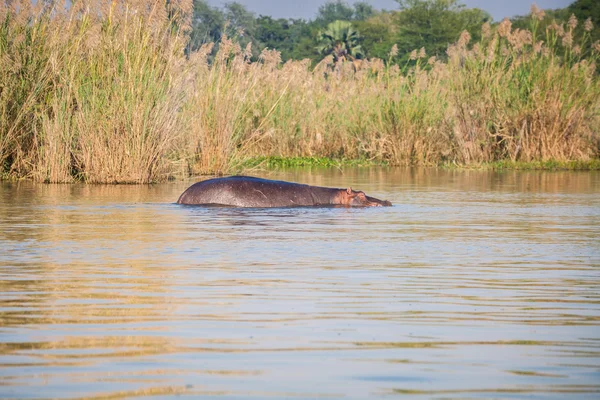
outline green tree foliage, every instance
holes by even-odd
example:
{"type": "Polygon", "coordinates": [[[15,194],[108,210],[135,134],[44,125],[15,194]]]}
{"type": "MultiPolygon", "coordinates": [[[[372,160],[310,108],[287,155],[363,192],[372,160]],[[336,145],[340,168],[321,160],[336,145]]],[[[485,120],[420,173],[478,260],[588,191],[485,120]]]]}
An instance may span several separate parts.
{"type": "Polygon", "coordinates": [[[416,49],[425,48],[428,55],[444,58],[448,45],[457,41],[462,31],[467,30],[476,40],[480,35],[481,27],[484,22],[491,20],[490,15],[484,11],[474,8],[468,9],[457,0],[396,0],[400,7],[401,11],[395,14],[394,22],[398,29],[396,35],[396,42],[398,46],[400,59],[405,60],[411,51],[416,49]]]}
{"type": "Polygon", "coordinates": [[[293,24],[291,20],[283,19],[274,19],[269,16],[265,16],[261,15],[256,21],[256,38],[265,48],[276,49],[282,52],[290,49],[293,45],[293,40],[292,36],[293,24]]]}
{"type": "Polygon", "coordinates": [[[226,21],[226,33],[229,38],[236,39],[242,46],[246,46],[249,42],[253,42],[255,52],[257,43],[255,40],[256,18],[254,13],[246,9],[246,7],[240,3],[236,2],[227,2],[224,7],[224,16],[226,21]]]}
{"type": "Polygon", "coordinates": [[[208,4],[207,0],[194,0],[193,16],[192,21],[192,29],[190,37],[189,49],[195,50],[206,43],[216,43],[214,54],[218,49],[218,45],[224,35],[237,41],[240,45],[244,46],[252,42],[255,55],[258,54],[260,43],[256,40],[257,20],[254,14],[248,10],[241,3],[235,2],[226,3],[223,9],[212,7],[208,4]]]}
{"type": "Polygon", "coordinates": [[[593,28],[590,32],[592,43],[600,39],[600,2],[597,0],[577,0],[565,9],[569,15],[574,14],[579,19],[580,27],[585,28],[585,21],[589,18],[591,23],[593,24],[593,28]]]}
{"type": "Polygon", "coordinates": [[[390,50],[396,42],[398,30],[396,25],[394,25],[396,13],[384,12],[386,13],[380,13],[364,21],[356,21],[354,24],[362,37],[361,44],[366,58],[374,58],[387,59],[390,50]]]}
{"type": "Polygon", "coordinates": [[[193,7],[192,30],[190,34],[190,42],[189,47],[194,51],[204,44],[213,42],[218,43],[221,38],[225,21],[225,17],[221,11],[217,8],[211,7],[206,0],[193,0],[193,7]]]}
{"type": "Polygon", "coordinates": [[[376,15],[377,12],[372,5],[367,2],[358,2],[354,3],[354,8],[353,21],[363,21],[376,15]]]}
{"type": "MultiPolygon", "coordinates": [[[[591,52],[591,45],[600,41],[600,2],[593,0],[577,0],[566,8],[551,10],[538,10],[532,8],[532,12],[525,16],[518,16],[511,19],[512,25],[514,29],[531,29],[533,26],[537,36],[543,38],[547,42],[551,40],[552,36],[557,35],[559,36],[553,40],[558,40],[568,42],[570,41],[582,44],[578,51],[582,52],[584,58],[590,56],[591,52]],[[564,36],[567,31],[571,32],[572,36],[568,41],[564,36]],[[571,19],[573,15],[576,19],[571,19]]],[[[569,46],[565,46],[560,54],[564,56],[570,52],[569,46]]]]}
{"type": "Polygon", "coordinates": [[[335,1],[330,1],[320,6],[315,20],[315,23],[321,26],[326,26],[331,23],[337,20],[344,21],[351,21],[354,16],[354,9],[345,2],[340,0],[335,1]]]}
{"type": "Polygon", "coordinates": [[[569,14],[566,8],[564,9],[557,9],[553,10],[549,9],[543,10],[543,19],[539,22],[537,17],[532,15],[531,13],[523,16],[515,16],[510,19],[513,29],[530,29],[532,25],[536,25],[537,32],[544,32],[548,26],[557,21],[564,22],[568,19],[571,14],[569,14]]]}
{"type": "Polygon", "coordinates": [[[342,60],[362,57],[362,48],[359,42],[360,36],[350,22],[337,20],[329,24],[326,29],[319,33],[319,45],[317,49],[321,55],[333,55],[335,60],[342,60]]]}
{"type": "MultiPolygon", "coordinates": [[[[589,18],[594,28],[589,32],[593,41],[600,40],[600,11],[600,2],[596,0],[577,0],[564,9],[544,10],[544,18],[539,25],[539,29],[543,30],[554,22],[567,22],[571,15],[575,15],[579,22],[576,32],[579,36],[583,34],[585,21],[589,18]]],[[[524,16],[517,16],[511,20],[515,28],[526,29],[531,25],[531,14],[524,16]]]]}
{"type": "Polygon", "coordinates": [[[281,52],[281,57],[284,62],[290,59],[301,59],[308,58],[316,60],[319,56],[318,52],[314,49],[315,45],[312,39],[315,35],[312,34],[310,27],[305,20],[297,19],[274,19],[271,17],[261,15],[256,21],[256,29],[255,38],[260,48],[264,48],[275,49],[281,52]]]}
{"type": "Polygon", "coordinates": [[[360,1],[353,4],[352,6],[341,0],[334,1],[330,1],[321,6],[314,21],[315,24],[321,27],[324,27],[337,20],[346,21],[363,21],[377,14],[377,12],[372,5],[365,1],[360,1]]]}
{"type": "MultiPolygon", "coordinates": [[[[255,57],[264,47],[281,51],[282,60],[309,58],[318,62],[324,55],[333,54],[339,58],[358,57],[389,59],[390,51],[394,45],[398,46],[398,55],[391,61],[405,64],[413,50],[424,48],[428,56],[435,56],[444,60],[448,45],[457,41],[462,31],[467,29],[474,41],[480,40],[482,23],[492,20],[489,14],[477,8],[467,8],[458,0],[396,0],[399,10],[389,11],[377,11],[366,1],[360,1],[351,5],[343,0],[331,0],[320,7],[314,20],[276,19],[269,16],[257,16],[238,2],[227,3],[222,9],[211,7],[206,0],[194,0],[194,13],[190,44],[190,49],[195,49],[207,42],[219,42],[224,33],[244,46],[251,41],[255,57]]],[[[589,18],[594,27],[588,34],[592,43],[600,39],[600,2],[596,0],[578,0],[566,8],[555,10],[545,10],[546,17],[537,26],[540,33],[555,21],[566,22],[573,13],[580,21],[573,34],[579,37],[584,34],[585,21],[589,18]]],[[[514,28],[529,29],[532,25],[531,15],[512,19],[514,28]]]]}
{"type": "MultiPolygon", "coordinates": [[[[327,43],[332,41],[330,38],[325,38],[321,35],[330,29],[330,25],[337,21],[352,22],[349,26],[353,27],[353,31],[356,38],[357,43],[352,44],[350,51],[346,46],[337,46],[339,57],[363,57],[364,53],[360,42],[362,38],[357,31],[356,26],[362,22],[379,14],[372,5],[365,1],[359,1],[350,6],[345,1],[339,0],[334,1],[329,1],[319,8],[316,18],[308,24],[311,28],[313,48],[318,50],[316,59],[319,59],[324,54],[328,55],[336,53],[335,46],[329,49],[327,43]],[[351,52],[353,47],[355,54],[351,52]]],[[[315,59],[314,54],[309,58],[315,59]]],[[[306,46],[309,41],[305,41],[306,46]]]]}
{"type": "Polygon", "coordinates": [[[595,0],[578,0],[573,3],[567,7],[567,11],[574,14],[581,19],[586,19],[590,17],[594,23],[600,24],[600,3],[595,0]]]}

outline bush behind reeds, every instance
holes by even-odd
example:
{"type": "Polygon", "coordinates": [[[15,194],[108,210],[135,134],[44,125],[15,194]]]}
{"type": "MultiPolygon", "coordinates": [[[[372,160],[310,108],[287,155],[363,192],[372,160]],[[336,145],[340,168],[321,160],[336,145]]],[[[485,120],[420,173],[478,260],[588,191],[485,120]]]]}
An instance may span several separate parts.
{"type": "Polygon", "coordinates": [[[179,175],[228,172],[254,157],[320,157],[379,160],[394,165],[474,164],[498,161],[586,160],[600,157],[599,116],[600,88],[596,66],[600,44],[589,42],[590,24],[586,23],[580,44],[572,42],[577,21],[551,25],[542,32],[535,31],[540,11],[534,8],[531,31],[513,30],[507,20],[494,29],[484,24],[481,41],[472,45],[466,33],[448,49],[448,62],[427,58],[423,50],[412,52],[408,65],[398,66],[377,59],[334,63],[330,56],[312,68],[308,61],[290,61],[282,65],[278,52],[266,49],[256,61],[251,60],[252,51],[224,38],[213,61],[207,62],[211,44],[185,55],[186,31],[191,8],[189,0],[171,3],[120,1],[79,2],[68,8],[58,2],[37,2],[33,9],[28,2],[0,2],[0,164],[3,174],[50,182],[85,181],[111,183],[145,183],[179,175]]]}

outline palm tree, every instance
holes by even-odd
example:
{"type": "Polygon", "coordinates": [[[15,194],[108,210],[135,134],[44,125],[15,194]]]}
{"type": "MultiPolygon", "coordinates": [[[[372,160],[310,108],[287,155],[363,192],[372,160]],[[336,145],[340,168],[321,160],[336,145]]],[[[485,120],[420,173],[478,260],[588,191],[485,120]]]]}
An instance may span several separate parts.
{"type": "Polygon", "coordinates": [[[361,45],[358,43],[361,38],[359,34],[353,27],[351,23],[347,21],[336,20],[328,25],[324,31],[319,32],[319,40],[320,44],[316,49],[323,55],[333,55],[336,61],[359,58],[363,56],[361,45]]]}

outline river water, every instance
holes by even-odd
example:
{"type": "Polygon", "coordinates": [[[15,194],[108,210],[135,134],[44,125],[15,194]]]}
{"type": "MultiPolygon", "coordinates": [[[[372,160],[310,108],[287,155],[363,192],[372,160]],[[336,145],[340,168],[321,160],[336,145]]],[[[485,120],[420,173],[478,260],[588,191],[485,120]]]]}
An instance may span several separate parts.
{"type": "Polygon", "coordinates": [[[0,398],[170,398],[179,397],[215,399],[314,398],[520,398],[600,399],[600,172],[501,172],[383,169],[350,169],[259,173],[265,177],[333,187],[351,187],[395,203],[391,208],[348,209],[342,208],[256,209],[201,208],[174,204],[180,194],[192,181],[148,186],[39,185],[26,182],[0,183],[0,398]]]}

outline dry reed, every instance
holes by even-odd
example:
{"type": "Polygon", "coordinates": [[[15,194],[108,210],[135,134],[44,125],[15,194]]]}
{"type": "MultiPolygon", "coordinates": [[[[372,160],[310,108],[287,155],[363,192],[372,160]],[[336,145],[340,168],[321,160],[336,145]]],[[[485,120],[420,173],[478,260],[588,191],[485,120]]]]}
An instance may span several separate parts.
{"type": "Polygon", "coordinates": [[[257,61],[251,61],[251,52],[224,37],[214,61],[207,62],[211,44],[190,55],[184,53],[192,1],[171,2],[168,10],[164,1],[79,1],[67,9],[62,2],[38,2],[31,8],[28,1],[0,3],[0,166],[4,176],[26,177],[40,181],[53,182],[145,183],[183,174],[226,173],[248,158],[260,156],[362,158],[387,161],[394,165],[433,165],[446,162],[465,164],[498,161],[586,160],[600,156],[598,105],[600,88],[596,66],[600,45],[589,42],[590,23],[579,24],[573,16],[566,24],[553,23],[545,32],[536,32],[539,21],[545,17],[543,11],[532,9],[532,30],[513,30],[509,21],[502,22],[496,29],[484,24],[481,42],[472,44],[467,32],[448,48],[448,62],[427,58],[424,50],[415,49],[407,66],[395,66],[378,59],[335,63],[330,56],[312,68],[307,60],[282,63],[278,52],[265,50],[257,61]]]}

